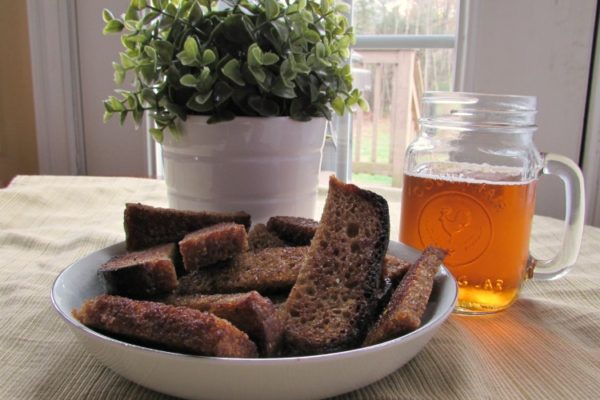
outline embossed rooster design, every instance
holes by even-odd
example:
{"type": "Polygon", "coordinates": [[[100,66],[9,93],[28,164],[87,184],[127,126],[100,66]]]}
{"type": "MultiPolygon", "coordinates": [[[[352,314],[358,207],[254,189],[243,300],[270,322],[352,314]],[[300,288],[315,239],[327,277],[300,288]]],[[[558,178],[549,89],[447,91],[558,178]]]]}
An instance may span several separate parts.
{"type": "Polygon", "coordinates": [[[470,210],[462,208],[455,208],[448,206],[441,208],[438,220],[442,229],[447,236],[450,250],[450,254],[456,251],[458,246],[466,249],[477,242],[481,235],[481,228],[472,226],[472,215],[470,210]]]}

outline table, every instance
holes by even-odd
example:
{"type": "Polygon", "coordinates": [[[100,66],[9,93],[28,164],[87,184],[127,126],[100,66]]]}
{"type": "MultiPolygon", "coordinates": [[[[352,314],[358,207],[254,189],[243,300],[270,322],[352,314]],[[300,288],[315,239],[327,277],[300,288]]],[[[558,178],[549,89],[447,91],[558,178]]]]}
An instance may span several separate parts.
{"type": "MultiPolygon", "coordinates": [[[[52,308],[49,295],[53,279],[70,263],[94,251],[124,239],[122,216],[125,202],[141,202],[157,206],[167,206],[164,182],[150,179],[40,176],[18,176],[0,194],[0,399],[164,399],[168,397],[136,385],[113,373],[87,354],[52,308]]],[[[426,399],[437,398],[460,399],[586,399],[600,397],[600,229],[586,226],[580,255],[577,264],[567,276],[555,281],[528,281],[518,302],[506,312],[484,317],[452,315],[439,332],[418,356],[404,367],[382,380],[361,390],[339,397],[345,399],[426,399]]],[[[555,219],[535,216],[532,247],[535,255],[550,255],[560,240],[562,223],[555,219]]],[[[397,237],[398,202],[392,198],[392,236],[397,237]]]]}

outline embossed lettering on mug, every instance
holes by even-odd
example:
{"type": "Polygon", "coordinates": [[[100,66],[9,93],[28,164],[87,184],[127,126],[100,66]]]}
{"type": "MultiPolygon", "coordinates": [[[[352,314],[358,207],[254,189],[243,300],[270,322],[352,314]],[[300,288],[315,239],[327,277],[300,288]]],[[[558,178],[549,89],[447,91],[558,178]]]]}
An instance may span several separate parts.
{"type": "Polygon", "coordinates": [[[515,300],[523,280],[528,254],[529,238],[535,202],[535,181],[521,182],[511,176],[511,170],[506,168],[475,169],[472,165],[459,163],[431,163],[426,174],[422,170],[419,176],[405,175],[404,180],[400,240],[419,249],[431,243],[449,250],[449,254],[445,263],[457,279],[459,290],[458,308],[485,311],[491,311],[506,308],[515,300]],[[462,168],[461,178],[444,179],[444,174],[450,169],[454,172],[462,168]]]}

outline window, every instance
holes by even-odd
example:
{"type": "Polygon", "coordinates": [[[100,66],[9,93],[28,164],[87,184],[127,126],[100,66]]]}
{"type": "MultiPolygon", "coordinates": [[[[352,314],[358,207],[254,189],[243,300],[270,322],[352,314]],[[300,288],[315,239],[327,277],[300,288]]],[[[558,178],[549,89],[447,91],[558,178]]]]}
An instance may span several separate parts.
{"type": "MultiPolygon", "coordinates": [[[[344,121],[338,121],[336,141],[337,149],[337,173],[343,177],[350,177],[355,183],[401,187],[404,152],[416,133],[419,111],[419,98],[424,90],[452,90],[458,17],[458,0],[352,0],[353,22],[357,36],[352,59],[355,83],[362,90],[372,109],[366,113],[359,111],[352,116],[351,128],[347,128],[344,121]],[[347,146],[347,139],[351,139],[352,146],[347,146]],[[343,169],[348,164],[348,170],[343,169]]],[[[327,163],[328,148],[323,159],[327,163]]]]}

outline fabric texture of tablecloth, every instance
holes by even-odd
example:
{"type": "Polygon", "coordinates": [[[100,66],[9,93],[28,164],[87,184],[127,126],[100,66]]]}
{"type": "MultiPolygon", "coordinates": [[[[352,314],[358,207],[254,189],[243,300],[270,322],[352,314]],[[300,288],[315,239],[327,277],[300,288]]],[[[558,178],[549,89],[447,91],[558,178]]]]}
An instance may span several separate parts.
{"type": "MultiPolygon", "coordinates": [[[[103,366],[86,352],[51,306],[50,291],[54,279],[69,264],[90,253],[123,240],[123,211],[125,202],[141,202],[157,206],[167,206],[164,182],[150,179],[81,177],[19,176],[6,188],[0,190],[0,399],[164,399],[168,397],[131,383],[103,366]]],[[[552,281],[527,281],[520,299],[507,311],[492,316],[472,317],[452,315],[439,332],[411,362],[381,381],[340,397],[346,399],[585,399],[600,398],[600,229],[586,226],[580,256],[576,265],[565,277],[552,281]]],[[[552,218],[535,217],[532,245],[535,254],[550,255],[561,240],[562,223],[552,218]]],[[[391,204],[392,218],[397,218],[397,204],[391,204]]]]}

